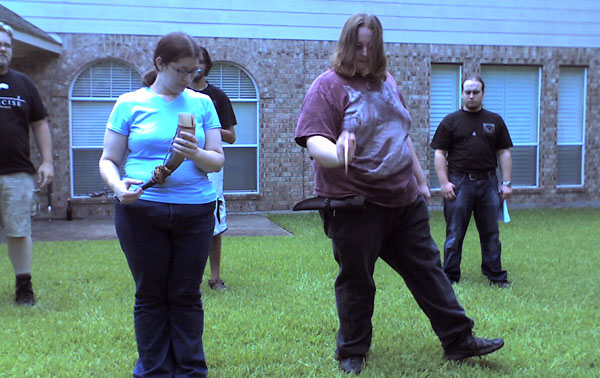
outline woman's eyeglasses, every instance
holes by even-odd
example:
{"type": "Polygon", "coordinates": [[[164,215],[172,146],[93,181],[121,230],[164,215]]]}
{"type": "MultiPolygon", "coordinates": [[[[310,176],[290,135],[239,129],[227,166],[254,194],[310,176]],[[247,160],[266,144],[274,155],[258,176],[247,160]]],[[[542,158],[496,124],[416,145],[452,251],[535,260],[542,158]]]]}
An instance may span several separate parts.
{"type": "Polygon", "coordinates": [[[201,68],[195,69],[189,71],[181,68],[179,68],[173,65],[171,65],[178,75],[183,78],[184,77],[188,75],[189,75],[193,77],[198,74],[202,73],[202,69],[201,68]]]}

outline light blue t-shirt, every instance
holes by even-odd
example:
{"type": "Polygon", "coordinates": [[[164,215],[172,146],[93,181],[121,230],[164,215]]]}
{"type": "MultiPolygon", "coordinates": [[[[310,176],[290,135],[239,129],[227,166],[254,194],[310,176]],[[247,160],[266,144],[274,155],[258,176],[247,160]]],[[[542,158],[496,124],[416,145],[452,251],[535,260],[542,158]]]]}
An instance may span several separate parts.
{"type": "MultiPolygon", "coordinates": [[[[107,124],[109,130],[128,136],[128,154],[125,166],[125,177],[147,181],[151,178],[156,166],[164,164],[164,160],[177,130],[178,112],[193,113],[196,124],[196,136],[199,148],[204,148],[206,130],[221,127],[213,102],[205,95],[186,88],[175,100],[168,102],[145,87],[135,91],[121,95],[115,104],[107,124]]],[[[166,180],[163,185],[156,185],[145,190],[140,198],[149,201],[179,204],[201,204],[215,201],[216,195],[213,187],[206,174],[190,160],[186,159],[166,180]]]]}

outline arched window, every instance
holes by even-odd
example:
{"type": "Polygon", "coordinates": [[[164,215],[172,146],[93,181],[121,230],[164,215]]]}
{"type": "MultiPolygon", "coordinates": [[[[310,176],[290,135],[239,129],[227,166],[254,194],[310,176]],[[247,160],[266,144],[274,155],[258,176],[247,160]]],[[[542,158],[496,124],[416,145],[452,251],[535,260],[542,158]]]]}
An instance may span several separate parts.
{"type": "Polygon", "coordinates": [[[103,147],[103,138],[108,118],[116,100],[121,94],[135,90],[141,87],[141,78],[135,69],[123,63],[112,60],[103,60],[94,63],[83,70],[75,80],[70,96],[71,144],[71,189],[73,197],[81,197],[106,190],[106,185],[99,174],[98,163],[103,147]]]}
{"type": "Polygon", "coordinates": [[[208,82],[224,91],[232,102],[237,121],[235,128],[236,134],[236,142],[232,145],[225,143],[223,145],[226,161],[224,173],[224,192],[230,194],[258,193],[259,183],[259,166],[258,162],[259,150],[258,130],[259,120],[259,100],[257,88],[248,74],[236,65],[228,62],[215,62],[207,78],[208,82]]]}

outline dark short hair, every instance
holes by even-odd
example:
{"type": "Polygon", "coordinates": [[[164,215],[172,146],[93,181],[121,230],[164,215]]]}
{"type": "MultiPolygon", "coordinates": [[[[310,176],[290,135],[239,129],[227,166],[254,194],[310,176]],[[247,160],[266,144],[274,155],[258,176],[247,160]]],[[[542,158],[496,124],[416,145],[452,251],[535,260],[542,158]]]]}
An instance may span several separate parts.
{"type": "Polygon", "coordinates": [[[200,46],[201,56],[201,57],[206,65],[206,67],[204,71],[204,77],[208,76],[213,66],[213,65],[212,61],[208,52],[205,47],[200,46]]]}
{"type": "Polygon", "coordinates": [[[158,68],[156,65],[156,58],[160,56],[162,61],[165,65],[187,57],[198,58],[200,57],[200,48],[194,40],[188,34],[181,32],[173,32],[163,36],[159,41],[156,46],[154,53],[153,61],[155,69],[148,72],[144,75],[143,82],[144,86],[150,86],[156,80],[158,68]]]}
{"type": "Polygon", "coordinates": [[[344,25],[333,56],[331,61],[333,70],[340,75],[346,77],[353,77],[356,73],[356,68],[354,62],[354,55],[358,38],[358,29],[363,26],[372,30],[373,34],[373,38],[370,51],[370,69],[371,75],[381,80],[385,80],[387,71],[387,62],[383,46],[383,31],[382,26],[379,20],[375,15],[364,13],[357,13],[350,17],[344,25]]]}
{"type": "Polygon", "coordinates": [[[485,84],[483,80],[480,76],[470,76],[472,77],[468,77],[463,80],[461,86],[461,91],[464,91],[464,83],[467,81],[477,81],[481,83],[482,87],[482,92],[485,92],[485,84]]]}
{"type": "Polygon", "coordinates": [[[3,32],[7,34],[11,39],[12,41],[13,36],[13,32],[11,27],[3,22],[0,22],[0,32],[3,32]]]}

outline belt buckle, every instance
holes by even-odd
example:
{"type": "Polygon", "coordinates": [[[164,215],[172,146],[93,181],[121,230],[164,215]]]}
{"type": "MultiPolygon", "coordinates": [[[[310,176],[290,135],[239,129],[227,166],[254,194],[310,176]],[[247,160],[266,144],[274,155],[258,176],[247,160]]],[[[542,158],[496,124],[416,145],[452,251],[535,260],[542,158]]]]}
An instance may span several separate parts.
{"type": "Polygon", "coordinates": [[[469,180],[474,181],[478,180],[476,176],[472,173],[468,173],[468,176],[469,180]]]}

